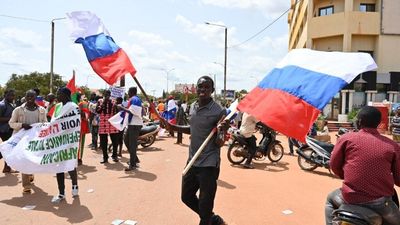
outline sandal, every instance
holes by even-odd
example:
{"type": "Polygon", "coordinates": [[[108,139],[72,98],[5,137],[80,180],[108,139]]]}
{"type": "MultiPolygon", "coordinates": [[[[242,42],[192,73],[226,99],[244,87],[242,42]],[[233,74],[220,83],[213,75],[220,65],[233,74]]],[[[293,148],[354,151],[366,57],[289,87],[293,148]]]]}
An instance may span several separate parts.
{"type": "Polygon", "coordinates": [[[51,201],[53,203],[59,203],[64,200],[65,200],[65,195],[63,195],[59,194],[59,195],[53,197],[51,201]]]}
{"type": "Polygon", "coordinates": [[[31,188],[24,188],[22,193],[25,194],[30,194],[32,192],[31,188]]]}

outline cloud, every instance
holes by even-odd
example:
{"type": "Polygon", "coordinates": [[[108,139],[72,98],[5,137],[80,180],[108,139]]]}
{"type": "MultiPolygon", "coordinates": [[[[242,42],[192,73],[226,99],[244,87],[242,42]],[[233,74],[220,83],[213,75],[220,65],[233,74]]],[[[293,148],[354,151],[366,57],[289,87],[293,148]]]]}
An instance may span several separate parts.
{"type": "Polygon", "coordinates": [[[133,37],[136,40],[141,44],[145,45],[154,46],[171,46],[172,44],[173,43],[169,40],[163,38],[159,35],[158,34],[150,33],[136,30],[132,30],[129,32],[129,36],[133,37]]]}
{"type": "Polygon", "coordinates": [[[201,0],[201,3],[205,5],[209,5],[221,7],[226,8],[232,8],[245,9],[262,11],[265,15],[274,17],[281,14],[290,7],[290,1],[286,0],[284,1],[280,0],[278,1],[256,0],[217,0],[219,1],[211,0],[201,0]]]}
{"type": "Polygon", "coordinates": [[[20,48],[33,48],[34,50],[41,51],[48,51],[48,48],[44,47],[40,45],[42,41],[42,37],[40,34],[30,30],[26,30],[15,28],[1,28],[0,31],[0,40],[10,47],[15,48],[15,47],[20,48]]]}
{"type": "MultiPolygon", "coordinates": [[[[207,42],[220,48],[224,48],[224,32],[223,27],[208,25],[204,23],[195,24],[182,15],[177,15],[175,19],[176,23],[182,26],[186,32],[193,34],[198,37],[207,42]]],[[[228,32],[228,38],[230,42],[237,43],[238,41],[233,37],[236,33],[236,27],[229,27],[228,32]]],[[[225,24],[221,21],[207,21],[214,24],[219,24],[225,26],[225,24]]]]}

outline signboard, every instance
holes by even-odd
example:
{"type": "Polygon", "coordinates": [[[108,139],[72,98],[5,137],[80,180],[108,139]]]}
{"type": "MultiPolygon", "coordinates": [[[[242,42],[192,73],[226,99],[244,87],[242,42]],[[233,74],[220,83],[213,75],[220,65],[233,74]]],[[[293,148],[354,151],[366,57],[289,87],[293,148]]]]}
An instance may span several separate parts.
{"type": "MultiPolygon", "coordinates": [[[[235,97],[235,90],[226,90],[226,99],[228,99],[233,100],[235,97]]],[[[221,90],[221,96],[224,96],[224,90],[221,90]]]]}
{"type": "Polygon", "coordinates": [[[187,94],[188,93],[195,93],[196,91],[195,84],[175,84],[175,91],[178,92],[187,94]]]}
{"type": "Polygon", "coordinates": [[[125,93],[125,89],[124,87],[112,86],[110,88],[111,94],[111,98],[115,99],[119,97],[125,98],[124,97],[125,93]]]}

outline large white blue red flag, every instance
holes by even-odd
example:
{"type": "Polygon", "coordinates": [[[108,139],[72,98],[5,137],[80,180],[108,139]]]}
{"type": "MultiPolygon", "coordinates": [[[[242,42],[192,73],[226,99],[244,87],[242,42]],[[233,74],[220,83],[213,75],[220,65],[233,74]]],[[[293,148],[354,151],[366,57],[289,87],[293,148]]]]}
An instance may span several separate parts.
{"type": "Polygon", "coordinates": [[[89,62],[95,72],[106,82],[111,85],[113,84],[125,74],[130,73],[133,77],[136,71],[129,58],[127,55],[114,41],[100,19],[94,14],[88,11],[74,11],[76,12],[66,13],[71,25],[71,36],[75,43],[82,44],[89,62]]]}
{"type": "Polygon", "coordinates": [[[238,105],[238,109],[254,116],[270,127],[288,136],[304,141],[307,134],[315,120],[326,105],[334,96],[338,92],[347,85],[358,75],[364,72],[376,69],[377,65],[369,54],[363,53],[325,52],[307,49],[296,49],[289,52],[286,56],[238,105]]]}

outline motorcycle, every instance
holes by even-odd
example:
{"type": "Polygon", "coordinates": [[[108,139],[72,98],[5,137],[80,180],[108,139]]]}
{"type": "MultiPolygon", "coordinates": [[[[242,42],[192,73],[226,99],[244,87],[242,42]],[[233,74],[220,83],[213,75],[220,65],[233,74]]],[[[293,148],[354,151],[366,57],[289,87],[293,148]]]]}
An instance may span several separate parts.
{"type": "MultiPolygon", "coordinates": [[[[372,210],[362,206],[347,204],[343,204],[337,209],[333,213],[334,217],[332,221],[334,225],[382,225],[383,221],[382,217],[377,213],[372,210]]],[[[394,194],[392,198],[398,208],[399,204],[398,196],[396,190],[394,190],[394,194]]]]}
{"type": "MultiPolygon", "coordinates": [[[[160,127],[158,123],[150,122],[151,123],[147,123],[141,128],[138,139],[138,145],[140,145],[144,148],[151,146],[155,141],[158,133],[160,129],[160,127]]],[[[127,134],[127,129],[124,130],[123,138],[124,142],[127,134]]],[[[112,150],[112,145],[111,143],[108,147],[108,151],[111,152],[112,150]]]]}
{"type": "MultiPolygon", "coordinates": [[[[262,135],[262,138],[258,144],[256,152],[254,159],[258,161],[265,160],[266,156],[272,162],[278,162],[283,156],[284,150],[279,140],[276,140],[276,132],[268,127],[261,123],[258,123],[256,126],[262,135]]],[[[247,159],[249,154],[248,149],[248,145],[245,137],[241,135],[238,131],[231,132],[231,137],[227,154],[228,159],[231,163],[236,165],[240,164],[247,159]]]]}
{"type": "Polygon", "coordinates": [[[298,157],[298,164],[301,169],[308,171],[313,171],[318,167],[322,167],[326,168],[330,170],[329,163],[331,155],[334,145],[332,144],[319,141],[307,136],[306,139],[306,145],[301,146],[300,148],[296,150],[298,157]]]}

